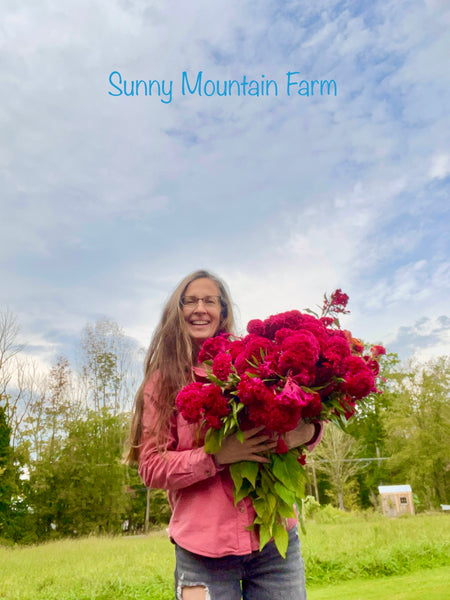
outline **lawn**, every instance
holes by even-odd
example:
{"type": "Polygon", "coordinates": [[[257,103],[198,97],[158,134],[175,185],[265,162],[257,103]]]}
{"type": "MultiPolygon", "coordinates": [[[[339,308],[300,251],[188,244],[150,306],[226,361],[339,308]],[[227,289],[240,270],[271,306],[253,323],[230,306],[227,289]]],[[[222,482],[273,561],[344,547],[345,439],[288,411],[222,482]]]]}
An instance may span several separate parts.
{"type": "MultiPolygon", "coordinates": [[[[308,522],[307,534],[302,536],[302,548],[306,565],[309,600],[371,600],[389,598],[393,600],[441,600],[450,596],[447,583],[450,578],[450,519],[448,515],[426,515],[390,520],[377,515],[355,516],[341,516],[331,515],[327,522],[308,522]]],[[[0,598],[10,600],[173,600],[173,548],[163,530],[144,537],[90,538],[58,541],[31,547],[0,548],[0,598]]]]}

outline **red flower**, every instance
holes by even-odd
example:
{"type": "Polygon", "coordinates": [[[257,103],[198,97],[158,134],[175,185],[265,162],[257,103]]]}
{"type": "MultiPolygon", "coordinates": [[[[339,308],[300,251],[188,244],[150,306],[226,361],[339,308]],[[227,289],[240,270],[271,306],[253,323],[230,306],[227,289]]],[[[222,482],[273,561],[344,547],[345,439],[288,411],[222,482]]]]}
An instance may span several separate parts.
{"type": "Polygon", "coordinates": [[[229,334],[223,333],[217,336],[207,339],[203,344],[198,356],[198,361],[201,362],[208,360],[214,359],[216,355],[220,352],[224,352],[230,347],[229,334]]]}
{"type": "Polygon", "coordinates": [[[310,404],[317,394],[309,394],[297,385],[290,379],[288,379],[282,391],[272,398],[270,408],[266,417],[265,425],[271,430],[279,433],[283,433],[293,430],[297,425],[305,410],[307,411],[310,404]]]}
{"type": "Polygon", "coordinates": [[[374,374],[376,377],[379,373],[379,364],[376,360],[371,357],[367,355],[366,354],[363,358],[369,368],[374,374]]]}
{"type": "Polygon", "coordinates": [[[281,345],[282,351],[278,360],[278,365],[280,370],[280,374],[284,375],[291,371],[294,375],[305,369],[312,372],[318,360],[320,350],[319,343],[314,335],[308,331],[302,331],[284,339],[281,345]]]}
{"type": "Polygon", "coordinates": [[[330,305],[334,307],[340,307],[345,308],[347,305],[349,298],[347,294],[343,293],[341,289],[340,288],[334,291],[331,295],[330,305]]]}
{"type": "Polygon", "coordinates": [[[324,358],[329,362],[333,369],[335,375],[339,377],[343,375],[346,369],[344,362],[351,353],[348,342],[345,337],[334,335],[329,340],[328,345],[323,354],[324,358]]]}
{"type": "Polygon", "coordinates": [[[251,334],[248,334],[242,341],[244,344],[244,350],[235,358],[235,367],[239,375],[243,375],[245,372],[258,373],[258,367],[254,367],[249,363],[261,363],[266,355],[274,351],[275,348],[273,342],[265,338],[251,334]]]}
{"type": "Polygon", "coordinates": [[[306,465],[306,456],[305,454],[301,454],[297,459],[298,462],[302,465],[306,465]]]}
{"type": "Polygon", "coordinates": [[[209,426],[218,430],[222,425],[220,418],[229,414],[230,410],[227,400],[222,393],[221,387],[214,384],[204,385],[202,392],[203,408],[205,418],[209,426]]]}
{"type": "Polygon", "coordinates": [[[276,448],[275,449],[275,453],[280,454],[284,454],[288,452],[289,448],[283,438],[280,436],[278,439],[276,448]]]}
{"type": "Polygon", "coordinates": [[[271,388],[267,387],[261,379],[256,377],[250,377],[244,374],[237,388],[239,400],[246,405],[258,404],[259,405],[266,405],[271,399],[273,395],[271,388]]]}
{"type": "Polygon", "coordinates": [[[247,326],[247,330],[249,334],[254,334],[259,336],[263,336],[264,335],[264,331],[265,329],[263,321],[262,321],[258,319],[255,319],[248,322],[247,326]]]}
{"type": "Polygon", "coordinates": [[[220,418],[227,415],[230,410],[227,400],[223,395],[220,386],[212,384],[203,384],[199,382],[192,382],[183,388],[178,394],[176,400],[176,406],[184,418],[190,423],[198,422],[203,416],[209,426],[218,429],[222,426],[220,418]]]}
{"type": "Polygon", "coordinates": [[[386,354],[386,351],[384,347],[380,345],[374,345],[370,350],[371,353],[373,358],[377,358],[378,356],[386,354]]]}
{"type": "Polygon", "coordinates": [[[326,327],[330,327],[335,321],[336,320],[332,317],[328,317],[326,316],[320,318],[320,322],[326,327]]]}
{"type": "Polygon", "coordinates": [[[230,355],[226,353],[220,353],[216,355],[213,361],[212,370],[213,374],[219,379],[223,381],[227,380],[232,371],[232,359],[230,355]]]}
{"type": "Polygon", "coordinates": [[[310,418],[315,417],[321,413],[323,407],[320,394],[316,392],[309,394],[307,394],[308,402],[302,409],[302,418],[310,418]]]}
{"type": "Polygon", "coordinates": [[[181,389],[176,398],[175,405],[185,419],[190,423],[194,423],[200,420],[202,416],[202,411],[203,405],[201,395],[204,383],[196,382],[192,382],[181,389]]]}
{"type": "Polygon", "coordinates": [[[231,356],[233,361],[235,360],[240,353],[244,352],[245,348],[245,344],[242,339],[236,339],[231,342],[229,347],[228,350],[231,356]]]}
{"type": "Polygon", "coordinates": [[[280,329],[285,328],[296,330],[301,329],[301,323],[302,313],[297,310],[293,310],[271,316],[263,322],[265,330],[264,336],[273,340],[276,332],[280,329]]]}
{"type": "Polygon", "coordinates": [[[342,388],[352,397],[356,399],[360,399],[368,395],[372,392],[376,391],[375,384],[375,376],[362,358],[355,356],[349,356],[345,362],[345,372],[344,377],[345,381],[342,385],[342,388]]]}

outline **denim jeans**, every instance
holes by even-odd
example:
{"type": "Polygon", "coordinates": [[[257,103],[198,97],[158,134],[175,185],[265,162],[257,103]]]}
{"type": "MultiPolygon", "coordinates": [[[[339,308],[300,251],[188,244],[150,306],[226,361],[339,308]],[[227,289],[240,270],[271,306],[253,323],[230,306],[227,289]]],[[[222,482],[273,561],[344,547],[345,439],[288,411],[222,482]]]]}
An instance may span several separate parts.
{"type": "Polygon", "coordinates": [[[206,586],[206,600],[284,600],[306,600],[304,565],[300,550],[300,544],[297,527],[289,530],[289,543],[286,558],[282,559],[273,541],[268,543],[261,552],[257,551],[243,556],[230,555],[218,558],[205,557],[190,552],[176,545],[176,560],[175,579],[177,600],[182,600],[182,587],[187,586],[206,586]]]}

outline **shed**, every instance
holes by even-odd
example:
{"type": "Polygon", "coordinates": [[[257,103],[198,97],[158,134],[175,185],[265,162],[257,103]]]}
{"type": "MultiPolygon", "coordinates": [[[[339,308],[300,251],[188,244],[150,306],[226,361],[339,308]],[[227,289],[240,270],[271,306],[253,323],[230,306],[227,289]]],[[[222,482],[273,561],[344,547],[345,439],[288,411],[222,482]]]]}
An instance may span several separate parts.
{"type": "Polygon", "coordinates": [[[385,516],[395,517],[405,513],[414,514],[414,508],[412,495],[412,491],[410,485],[391,485],[389,486],[379,486],[378,488],[381,498],[382,509],[385,516]]]}

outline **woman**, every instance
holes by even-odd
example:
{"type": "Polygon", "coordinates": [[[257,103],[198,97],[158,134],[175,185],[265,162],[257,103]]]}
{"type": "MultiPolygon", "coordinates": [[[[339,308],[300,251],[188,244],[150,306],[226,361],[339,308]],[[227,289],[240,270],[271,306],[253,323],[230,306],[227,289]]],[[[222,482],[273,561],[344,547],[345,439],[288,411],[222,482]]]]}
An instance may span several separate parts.
{"type": "MultiPolygon", "coordinates": [[[[139,464],[139,473],[147,487],[167,489],[172,512],[169,534],[176,547],[176,591],[178,600],[236,600],[242,597],[247,600],[305,600],[304,574],[295,520],[289,520],[289,546],[286,558],[282,559],[272,541],[260,552],[257,530],[249,528],[255,517],[251,499],[245,498],[234,506],[232,481],[227,466],[239,461],[271,462],[260,453],[273,450],[278,443],[258,427],[245,432],[243,444],[233,434],[224,439],[221,449],[214,455],[207,454],[198,440],[198,427],[187,423],[175,409],[175,398],[181,387],[194,380],[206,382],[206,373],[197,360],[203,341],[222,332],[233,333],[234,322],[230,298],[223,282],[208,271],[196,271],[184,279],[178,286],[167,303],[150,345],[145,365],[145,377],[136,397],[132,422],[128,460],[139,464]]],[[[319,427],[301,422],[296,430],[285,435],[286,442],[291,448],[306,443],[311,448],[316,444],[321,434],[319,427]]]]}

